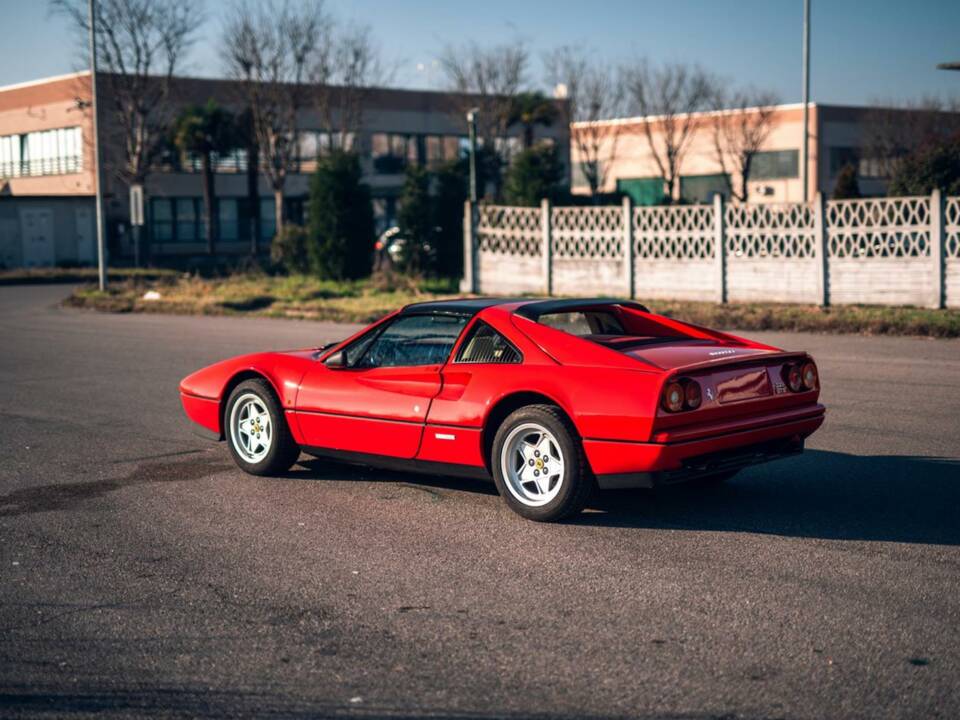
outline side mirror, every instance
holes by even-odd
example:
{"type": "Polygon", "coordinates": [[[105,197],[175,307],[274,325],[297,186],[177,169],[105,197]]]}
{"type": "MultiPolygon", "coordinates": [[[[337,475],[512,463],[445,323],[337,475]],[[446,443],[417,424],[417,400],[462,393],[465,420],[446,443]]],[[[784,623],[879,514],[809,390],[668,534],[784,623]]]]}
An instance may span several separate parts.
{"type": "Polygon", "coordinates": [[[347,357],[345,351],[341,350],[333,354],[325,359],[324,363],[327,367],[334,368],[343,368],[347,367],[347,357]]]}

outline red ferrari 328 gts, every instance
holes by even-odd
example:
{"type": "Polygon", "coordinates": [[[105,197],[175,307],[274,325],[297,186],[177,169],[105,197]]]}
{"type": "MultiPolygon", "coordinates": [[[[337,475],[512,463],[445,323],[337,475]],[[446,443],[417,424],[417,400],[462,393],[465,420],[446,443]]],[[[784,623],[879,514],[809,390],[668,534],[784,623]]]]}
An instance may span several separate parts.
{"type": "Polygon", "coordinates": [[[527,518],[551,522],[581,511],[595,488],[645,487],[693,479],[724,480],[746,466],[802,452],[805,439],[823,423],[817,368],[811,357],[655,315],[638,303],[611,299],[477,299],[415,303],[391,314],[345,341],[319,348],[247,355],[217,363],[185,378],[179,388],[187,416],[215,438],[225,440],[239,468],[256,475],[283,474],[302,452],[374,466],[494,479],[508,506],[527,518]]]}

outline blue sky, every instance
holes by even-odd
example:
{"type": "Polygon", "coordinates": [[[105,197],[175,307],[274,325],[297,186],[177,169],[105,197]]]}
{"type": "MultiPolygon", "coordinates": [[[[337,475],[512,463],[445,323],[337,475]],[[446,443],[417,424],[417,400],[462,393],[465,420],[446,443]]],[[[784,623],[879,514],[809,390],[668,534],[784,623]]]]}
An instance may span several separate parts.
{"type": "MultiPolygon", "coordinates": [[[[395,84],[407,87],[440,87],[442,78],[432,63],[442,47],[475,41],[487,45],[518,37],[528,43],[535,61],[530,80],[539,81],[539,58],[543,50],[562,44],[581,45],[599,58],[615,63],[646,55],[653,60],[694,61],[737,83],[775,91],[784,102],[799,102],[802,0],[673,0],[662,2],[614,0],[534,2],[495,0],[468,3],[438,0],[328,0],[328,7],[340,17],[370,25],[388,60],[397,67],[395,84]]],[[[944,0],[893,1],[889,0],[812,0],[812,99],[822,102],[865,104],[879,100],[904,100],[929,95],[960,96],[960,72],[937,71],[934,65],[946,60],[960,61],[960,2],[944,0]]],[[[0,85],[77,70],[77,55],[70,29],[61,18],[48,16],[46,0],[0,0],[4,40],[0,47],[0,85]]],[[[220,67],[216,47],[219,19],[230,0],[206,0],[206,20],[190,58],[189,74],[216,75],[220,67]]]]}

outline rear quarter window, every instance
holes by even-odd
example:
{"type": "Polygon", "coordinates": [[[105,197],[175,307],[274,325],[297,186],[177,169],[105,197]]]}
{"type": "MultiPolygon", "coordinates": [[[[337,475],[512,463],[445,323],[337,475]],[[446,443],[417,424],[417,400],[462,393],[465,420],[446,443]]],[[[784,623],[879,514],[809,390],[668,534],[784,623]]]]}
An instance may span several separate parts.
{"type": "Polygon", "coordinates": [[[521,363],[522,357],[518,350],[502,335],[485,323],[479,321],[472,330],[458,353],[457,363],[479,363],[502,364],[521,363]]]}

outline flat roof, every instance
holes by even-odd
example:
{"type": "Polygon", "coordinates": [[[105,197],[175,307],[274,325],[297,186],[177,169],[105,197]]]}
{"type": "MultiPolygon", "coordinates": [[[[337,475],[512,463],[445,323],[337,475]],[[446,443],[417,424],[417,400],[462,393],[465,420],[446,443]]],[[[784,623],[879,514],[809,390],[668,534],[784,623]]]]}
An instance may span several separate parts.
{"type": "Polygon", "coordinates": [[[515,313],[534,320],[545,314],[605,305],[619,305],[650,312],[645,306],[634,301],[609,297],[552,299],[546,298],[508,298],[480,297],[482,298],[460,298],[445,300],[428,301],[407,305],[401,310],[400,315],[428,313],[449,314],[472,316],[487,308],[507,304],[520,304],[515,313]]]}

